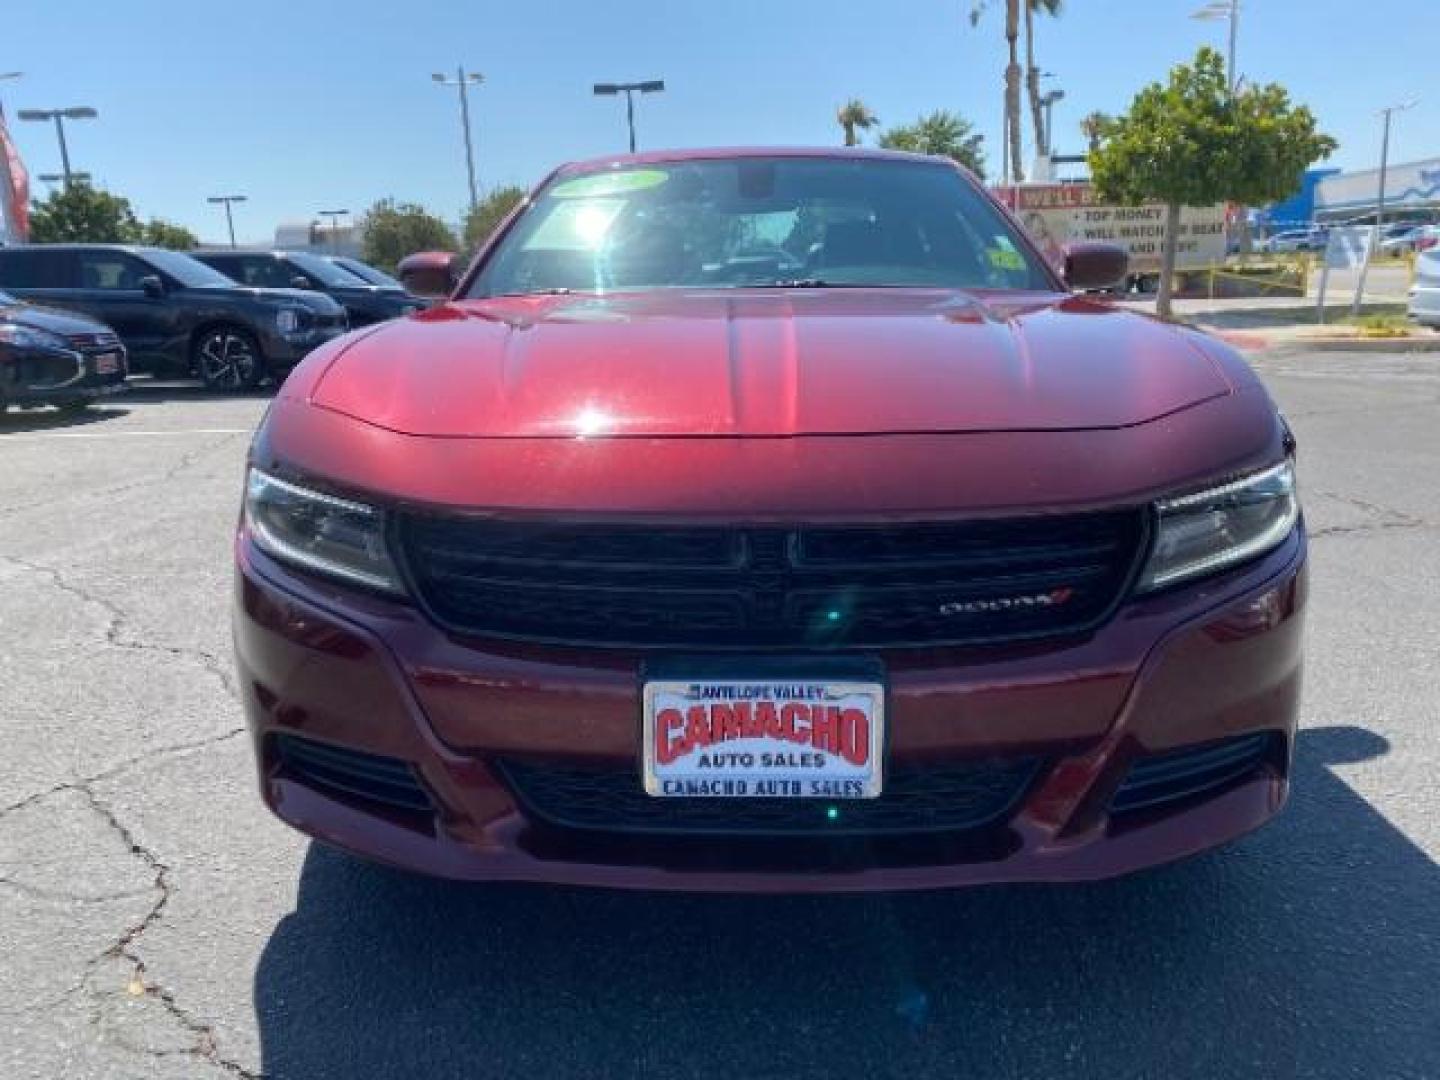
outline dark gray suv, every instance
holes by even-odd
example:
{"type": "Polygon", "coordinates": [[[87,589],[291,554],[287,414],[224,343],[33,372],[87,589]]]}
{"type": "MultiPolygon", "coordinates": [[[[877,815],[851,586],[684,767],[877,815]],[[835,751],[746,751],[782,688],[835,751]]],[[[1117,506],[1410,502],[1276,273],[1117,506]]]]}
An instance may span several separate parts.
{"type": "Polygon", "coordinates": [[[211,389],[240,390],[254,387],[267,375],[281,376],[313,349],[349,329],[345,310],[327,295],[299,289],[247,288],[186,254],[148,247],[68,244],[0,248],[0,287],[26,300],[85,313],[111,326],[129,351],[131,369],[168,377],[199,376],[211,389]]]}

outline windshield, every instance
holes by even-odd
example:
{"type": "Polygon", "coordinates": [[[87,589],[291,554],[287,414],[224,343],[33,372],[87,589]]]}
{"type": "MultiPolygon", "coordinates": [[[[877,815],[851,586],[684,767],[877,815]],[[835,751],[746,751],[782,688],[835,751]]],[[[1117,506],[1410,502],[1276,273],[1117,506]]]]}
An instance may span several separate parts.
{"type": "Polygon", "coordinates": [[[560,290],[591,291],[680,287],[815,286],[906,286],[1050,289],[1054,282],[1020,241],[1006,217],[952,167],[939,163],[875,159],[746,157],[638,165],[580,175],[563,175],[548,184],[491,255],[468,295],[487,296],[560,290]]]}
{"type": "Polygon", "coordinates": [[[400,281],[376,268],[358,260],[341,257],[335,257],[329,261],[370,284],[389,289],[403,290],[404,286],[400,281]]]}
{"type": "Polygon", "coordinates": [[[151,265],[167,274],[185,287],[192,288],[215,287],[235,287],[236,283],[233,279],[192,257],[182,253],[158,249],[146,249],[142,255],[151,265]]]}
{"type": "Polygon", "coordinates": [[[292,264],[327,287],[351,288],[368,283],[355,274],[332,263],[324,258],[304,253],[288,253],[286,257],[292,264]]]}

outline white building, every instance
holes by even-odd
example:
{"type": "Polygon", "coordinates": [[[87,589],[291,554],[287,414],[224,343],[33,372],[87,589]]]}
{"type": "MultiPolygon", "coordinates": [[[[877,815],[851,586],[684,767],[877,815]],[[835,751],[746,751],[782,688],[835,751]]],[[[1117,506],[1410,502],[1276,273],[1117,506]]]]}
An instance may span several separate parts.
{"type": "MultiPolygon", "coordinates": [[[[1392,165],[1386,170],[1385,203],[1387,220],[1393,216],[1432,216],[1440,220],[1440,157],[1416,162],[1392,165]]],[[[1343,173],[1322,179],[1316,187],[1316,219],[1322,223],[1342,221],[1375,214],[1379,198],[1380,172],[1376,169],[1343,173]]]]}

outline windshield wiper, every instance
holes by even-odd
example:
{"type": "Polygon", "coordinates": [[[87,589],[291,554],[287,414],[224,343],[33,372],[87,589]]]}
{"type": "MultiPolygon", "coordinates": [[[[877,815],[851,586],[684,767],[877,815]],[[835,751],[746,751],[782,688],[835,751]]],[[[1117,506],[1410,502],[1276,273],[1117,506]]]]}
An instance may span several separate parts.
{"type": "Polygon", "coordinates": [[[566,287],[549,287],[522,291],[491,294],[484,298],[502,298],[536,296],[563,296],[572,295],[576,290],[566,287]]]}

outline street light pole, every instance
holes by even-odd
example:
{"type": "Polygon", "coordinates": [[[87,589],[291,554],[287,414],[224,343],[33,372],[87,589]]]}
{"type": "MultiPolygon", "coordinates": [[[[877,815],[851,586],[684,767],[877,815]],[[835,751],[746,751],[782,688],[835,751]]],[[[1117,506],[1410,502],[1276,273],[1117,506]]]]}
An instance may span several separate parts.
{"type": "Polygon", "coordinates": [[[349,214],[348,209],[339,209],[335,210],[322,210],[317,213],[321,216],[329,218],[331,223],[331,245],[332,253],[338,253],[338,218],[349,214]]]}
{"type": "Polygon", "coordinates": [[[468,90],[471,85],[478,85],[484,82],[484,76],[479,73],[467,73],[462,65],[458,65],[456,76],[453,80],[440,73],[432,73],[432,80],[442,85],[458,87],[468,177],[469,205],[472,211],[478,204],[478,191],[476,177],[470,116],[468,102],[468,90]]]}
{"type": "Polygon", "coordinates": [[[231,249],[237,247],[232,214],[232,204],[247,201],[248,196],[240,194],[222,196],[211,196],[206,199],[211,204],[224,204],[231,249]]]}
{"type": "Polygon", "coordinates": [[[73,178],[64,129],[64,120],[94,119],[98,114],[94,108],[82,106],[59,109],[21,109],[17,114],[22,121],[53,121],[58,139],[62,162],[62,171],[65,189],[69,190],[73,178]]]}
{"type": "Polygon", "coordinates": [[[623,92],[626,98],[626,110],[630,153],[636,153],[636,141],[634,107],[634,93],[646,94],[665,91],[664,80],[647,80],[633,83],[598,83],[593,85],[593,93],[598,96],[615,96],[623,92]]]}
{"type": "Polygon", "coordinates": [[[1192,18],[1204,21],[1228,20],[1228,47],[1227,70],[1229,91],[1232,97],[1238,92],[1239,78],[1237,67],[1237,58],[1238,21],[1240,7],[1239,0],[1212,0],[1208,4],[1192,13],[1192,18]]]}

